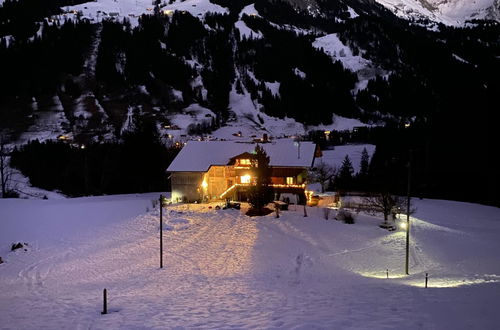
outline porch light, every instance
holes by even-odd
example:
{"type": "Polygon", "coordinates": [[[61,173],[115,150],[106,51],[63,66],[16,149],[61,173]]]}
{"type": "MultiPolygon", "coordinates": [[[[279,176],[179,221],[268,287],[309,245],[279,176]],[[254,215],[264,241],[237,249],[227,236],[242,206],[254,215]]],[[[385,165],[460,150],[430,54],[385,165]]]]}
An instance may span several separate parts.
{"type": "Polygon", "coordinates": [[[250,183],[251,179],[251,176],[248,174],[241,176],[240,179],[241,183],[250,183]]]}
{"type": "Polygon", "coordinates": [[[206,189],[208,186],[208,182],[207,184],[206,180],[203,180],[202,184],[201,185],[203,189],[206,189]]]}

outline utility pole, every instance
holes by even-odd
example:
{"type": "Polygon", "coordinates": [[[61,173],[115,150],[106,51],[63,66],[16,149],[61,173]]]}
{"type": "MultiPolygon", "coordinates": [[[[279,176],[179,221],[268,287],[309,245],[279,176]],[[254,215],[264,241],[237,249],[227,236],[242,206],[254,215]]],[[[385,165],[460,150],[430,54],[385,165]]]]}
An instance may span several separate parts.
{"type": "Polygon", "coordinates": [[[163,202],[163,197],[161,194],[159,199],[160,213],[160,268],[163,268],[163,222],[162,218],[163,202]]]}
{"type": "Polygon", "coordinates": [[[412,156],[412,152],[410,149],[409,153],[408,172],[407,194],[407,216],[406,237],[406,250],[405,267],[405,271],[406,275],[409,275],[409,246],[410,224],[410,207],[411,199],[410,195],[411,191],[411,170],[412,156]]]}

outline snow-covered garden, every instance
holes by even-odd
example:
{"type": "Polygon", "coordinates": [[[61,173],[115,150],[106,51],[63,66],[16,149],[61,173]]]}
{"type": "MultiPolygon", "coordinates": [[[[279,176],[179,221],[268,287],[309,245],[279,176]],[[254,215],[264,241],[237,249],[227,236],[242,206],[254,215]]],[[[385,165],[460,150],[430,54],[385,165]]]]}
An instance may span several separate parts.
{"type": "Polygon", "coordinates": [[[500,323],[498,308],[500,301],[500,209],[474,204],[435,200],[413,200],[417,210],[411,219],[410,276],[404,276],[405,234],[403,229],[391,232],[379,228],[380,218],[362,214],[356,215],[354,225],[334,220],[334,209],[326,221],[324,209],[308,207],[308,217],[304,217],[302,207],[291,206],[276,219],[274,213],[264,217],[246,217],[243,209],[216,210],[213,204],[169,205],[164,211],[164,269],[159,269],[159,212],[157,203],[153,205],[159,194],[145,194],[50,200],[0,199],[0,255],[4,262],[0,267],[0,326],[9,329],[118,329],[218,328],[353,329],[496,329],[500,323]],[[108,315],[101,315],[103,288],[108,290],[108,315]],[[23,248],[11,251],[11,244],[17,242],[28,243],[23,248]],[[429,288],[424,288],[425,273],[429,273],[429,288]]]}

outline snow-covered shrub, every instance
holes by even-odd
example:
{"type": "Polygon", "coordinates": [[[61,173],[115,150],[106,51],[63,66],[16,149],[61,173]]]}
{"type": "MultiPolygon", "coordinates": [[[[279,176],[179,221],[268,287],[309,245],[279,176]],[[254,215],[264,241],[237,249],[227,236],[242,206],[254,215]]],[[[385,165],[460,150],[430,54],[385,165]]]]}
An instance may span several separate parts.
{"type": "Polygon", "coordinates": [[[14,250],[25,248],[24,249],[26,252],[27,250],[25,247],[29,244],[25,243],[18,242],[16,243],[12,243],[11,247],[11,251],[15,251],[14,250]]]}
{"type": "Polygon", "coordinates": [[[344,209],[339,209],[335,218],[337,220],[342,221],[347,224],[354,224],[355,222],[354,215],[350,212],[344,209]]]}
{"type": "MultiPolygon", "coordinates": [[[[18,192],[14,190],[8,189],[10,190],[5,191],[5,194],[1,197],[4,198],[19,198],[20,196],[18,192]]],[[[1,192],[0,194],[1,196],[1,192]]]]}

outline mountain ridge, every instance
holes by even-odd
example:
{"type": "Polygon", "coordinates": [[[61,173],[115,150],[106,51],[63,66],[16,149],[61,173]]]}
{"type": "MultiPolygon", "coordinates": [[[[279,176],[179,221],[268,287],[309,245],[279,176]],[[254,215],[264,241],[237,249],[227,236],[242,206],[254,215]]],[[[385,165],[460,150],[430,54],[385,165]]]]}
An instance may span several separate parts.
{"type": "Polygon", "coordinates": [[[474,1],[462,0],[374,0],[392,11],[400,17],[407,19],[416,19],[414,20],[427,19],[439,23],[455,26],[462,26],[470,21],[477,20],[489,20],[500,21],[500,1],[496,0],[478,0],[474,1]]]}

